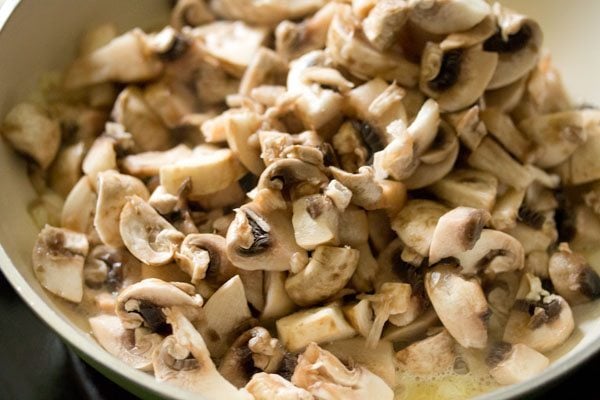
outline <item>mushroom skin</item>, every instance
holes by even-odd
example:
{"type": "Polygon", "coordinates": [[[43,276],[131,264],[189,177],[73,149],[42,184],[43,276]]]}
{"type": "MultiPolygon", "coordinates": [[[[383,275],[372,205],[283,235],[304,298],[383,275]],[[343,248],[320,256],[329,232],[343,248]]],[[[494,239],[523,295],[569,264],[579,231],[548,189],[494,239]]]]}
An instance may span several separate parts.
{"type": "Polygon", "coordinates": [[[119,173],[113,170],[99,172],[97,182],[97,199],[94,217],[94,226],[102,242],[113,247],[122,247],[124,244],[123,238],[119,230],[119,223],[122,211],[127,201],[127,196],[138,196],[141,200],[146,200],[150,197],[148,190],[141,180],[131,176],[119,173]]]}
{"type": "Polygon", "coordinates": [[[491,8],[484,0],[410,0],[409,3],[410,7],[409,18],[412,23],[424,30],[434,34],[448,34],[465,31],[475,26],[491,13],[491,8]]]}
{"type": "Polygon", "coordinates": [[[123,327],[119,318],[115,316],[105,315],[99,315],[88,319],[94,336],[103,348],[111,354],[115,356],[134,368],[144,371],[151,372],[153,368],[152,365],[152,359],[154,352],[163,340],[161,336],[143,327],[136,328],[135,330],[128,330],[123,327]]]}
{"type": "Polygon", "coordinates": [[[267,192],[253,201],[244,205],[236,210],[235,218],[229,227],[226,238],[227,242],[227,254],[230,261],[238,268],[251,271],[255,270],[284,271],[290,269],[290,261],[295,253],[302,253],[306,252],[296,242],[290,214],[286,209],[274,209],[270,203],[275,195],[271,192],[267,192]]]}
{"type": "Polygon", "coordinates": [[[550,363],[549,359],[537,351],[523,344],[518,343],[513,345],[503,342],[492,347],[486,361],[491,368],[490,375],[499,383],[503,385],[510,385],[525,381],[541,373],[550,363]]]}
{"type": "Polygon", "coordinates": [[[48,168],[54,159],[59,149],[61,140],[61,133],[58,121],[53,119],[39,106],[29,103],[21,103],[16,106],[7,114],[1,127],[2,134],[16,150],[32,158],[44,170],[48,168]]]}
{"type": "Polygon", "coordinates": [[[166,320],[164,309],[175,307],[183,313],[189,319],[194,320],[199,318],[203,301],[202,296],[194,294],[194,288],[190,285],[179,286],[153,278],[149,278],[129,286],[124,289],[118,296],[115,310],[116,314],[120,319],[124,328],[129,329],[134,329],[144,326],[157,333],[170,333],[171,329],[166,320]]]}
{"type": "Polygon", "coordinates": [[[523,276],[517,295],[517,299],[509,315],[504,332],[503,341],[514,344],[520,343],[528,346],[539,352],[544,353],[553,349],[565,342],[574,330],[574,321],[571,309],[566,300],[560,296],[545,291],[542,287],[540,279],[526,272],[523,276]]]}
{"type": "Polygon", "coordinates": [[[275,374],[269,374],[262,372],[254,374],[249,382],[245,385],[245,390],[253,396],[255,400],[314,400],[314,397],[307,391],[294,385],[286,379],[279,375],[275,374]]]}
{"type": "Polygon", "coordinates": [[[406,203],[404,208],[398,213],[392,222],[392,228],[406,245],[425,258],[429,255],[431,243],[439,219],[449,210],[444,206],[429,200],[411,200],[406,203]]]}
{"type": "Polygon", "coordinates": [[[348,247],[319,246],[315,249],[307,266],[299,272],[289,276],[285,283],[285,288],[291,299],[297,304],[301,306],[309,306],[314,305],[333,296],[340,290],[344,288],[356,270],[359,258],[359,251],[348,247]]]}
{"type": "Polygon", "coordinates": [[[468,280],[458,274],[455,266],[442,264],[428,272],[425,277],[425,287],[430,300],[439,318],[447,330],[461,346],[468,348],[484,348],[487,343],[488,334],[487,321],[489,314],[488,304],[480,284],[474,280],[468,280]]]}
{"type": "Polygon", "coordinates": [[[338,359],[329,352],[322,349],[315,343],[310,343],[304,353],[299,356],[298,364],[291,379],[292,383],[297,386],[305,389],[318,399],[329,400],[339,399],[358,400],[366,398],[374,398],[384,400],[392,400],[394,396],[392,389],[379,377],[360,365],[349,369],[338,359]]]}
{"type": "Polygon", "coordinates": [[[420,341],[414,343],[396,353],[395,357],[401,371],[406,371],[416,375],[425,375],[438,373],[442,373],[450,369],[454,363],[456,358],[455,349],[455,341],[445,328],[441,332],[420,341]]]}
{"type": "Polygon", "coordinates": [[[164,265],[170,262],[173,258],[180,244],[184,239],[184,235],[176,229],[161,216],[147,203],[136,195],[127,197],[126,202],[121,213],[119,225],[120,234],[127,249],[144,264],[153,266],[164,265]]]}
{"type": "Polygon", "coordinates": [[[83,269],[85,260],[89,247],[86,235],[63,228],[58,228],[47,225],[40,232],[33,248],[32,259],[33,269],[36,277],[42,286],[53,294],[75,303],[81,302],[83,297],[83,269]]]}
{"type": "Polygon", "coordinates": [[[556,251],[550,258],[548,268],[549,275],[554,288],[558,294],[568,301],[570,305],[575,305],[589,302],[600,297],[600,278],[595,270],[590,266],[585,258],[580,254],[573,252],[569,247],[568,243],[561,243],[556,251]]]}

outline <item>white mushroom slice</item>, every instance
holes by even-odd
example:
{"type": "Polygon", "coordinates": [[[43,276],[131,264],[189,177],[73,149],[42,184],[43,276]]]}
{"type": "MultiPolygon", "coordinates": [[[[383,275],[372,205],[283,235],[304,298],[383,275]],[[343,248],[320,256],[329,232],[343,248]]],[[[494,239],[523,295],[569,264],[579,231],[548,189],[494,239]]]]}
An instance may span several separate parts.
{"type": "Polygon", "coordinates": [[[185,26],[195,27],[207,23],[212,22],[215,18],[207,4],[202,0],[177,0],[177,1],[171,13],[170,25],[176,29],[180,30],[185,26]]]}
{"type": "Polygon", "coordinates": [[[480,108],[477,104],[465,110],[447,114],[446,117],[447,121],[453,126],[462,144],[472,151],[476,149],[487,134],[487,128],[480,118],[480,108]]]}
{"type": "Polygon", "coordinates": [[[39,106],[29,103],[21,103],[16,106],[7,114],[1,127],[2,134],[16,150],[29,156],[43,169],[47,169],[54,159],[59,149],[61,138],[61,131],[58,121],[53,119],[39,106]]]}
{"type": "Polygon", "coordinates": [[[154,374],[158,382],[166,382],[211,398],[224,398],[234,400],[248,400],[247,395],[243,395],[230,383],[219,374],[210,356],[211,356],[202,337],[183,313],[174,308],[165,310],[168,322],[173,328],[173,334],[164,339],[160,347],[155,351],[153,360],[154,374]]]}
{"type": "Polygon", "coordinates": [[[240,21],[231,22],[227,21],[217,21],[212,23],[200,26],[192,30],[191,34],[195,39],[200,41],[202,48],[211,56],[218,60],[221,65],[225,70],[234,75],[241,78],[245,69],[251,62],[254,55],[266,40],[269,30],[265,27],[250,26],[240,21]]]}
{"type": "Polygon", "coordinates": [[[364,208],[370,210],[381,208],[380,206],[383,195],[383,187],[376,181],[374,172],[372,167],[365,166],[360,168],[357,174],[349,173],[343,170],[330,166],[330,170],[335,179],[340,182],[352,192],[352,197],[351,202],[356,205],[364,208]]]}
{"type": "Polygon", "coordinates": [[[65,299],[75,303],[81,302],[83,295],[83,267],[89,246],[86,235],[62,228],[57,228],[46,225],[39,234],[33,249],[32,260],[34,272],[36,277],[42,286],[52,293],[65,299]]]}
{"type": "Polygon", "coordinates": [[[504,332],[503,340],[513,344],[521,343],[543,353],[550,351],[565,342],[574,330],[574,321],[572,312],[568,303],[560,296],[549,293],[543,289],[540,279],[526,272],[523,276],[517,295],[517,299],[509,315],[504,332]]]}
{"type": "Polygon", "coordinates": [[[145,328],[138,328],[134,330],[127,330],[123,327],[119,318],[115,316],[107,315],[99,315],[88,320],[94,336],[103,348],[110,353],[134,368],[144,371],[152,372],[152,359],[154,352],[163,340],[161,336],[152,332],[145,328]]]}
{"type": "Polygon", "coordinates": [[[283,317],[295,311],[297,307],[290,297],[285,289],[285,282],[287,278],[287,274],[285,272],[277,271],[265,271],[264,288],[264,295],[265,301],[264,308],[260,316],[261,321],[269,321],[283,317]]]}
{"type": "Polygon", "coordinates": [[[518,222],[515,227],[506,231],[510,235],[520,242],[526,254],[528,254],[534,251],[546,251],[551,245],[555,243],[558,237],[558,233],[556,229],[554,219],[552,217],[544,219],[539,230],[524,223],[518,222]]]}
{"type": "Polygon", "coordinates": [[[489,229],[483,229],[479,238],[472,249],[456,255],[455,256],[459,261],[461,268],[461,273],[468,275],[474,275],[483,270],[487,273],[492,274],[497,274],[510,271],[519,270],[524,267],[524,261],[525,253],[523,247],[519,241],[511,236],[503,232],[489,229]]]}
{"type": "Polygon", "coordinates": [[[540,56],[543,36],[540,26],[533,20],[501,6],[498,2],[493,5],[493,10],[498,22],[498,32],[485,41],[484,46],[485,51],[498,53],[499,57],[495,73],[488,87],[490,89],[496,89],[513,83],[535,68],[540,56]]]}
{"type": "Polygon", "coordinates": [[[241,110],[237,111],[229,111],[222,115],[223,117],[227,116],[224,122],[224,127],[226,139],[230,149],[240,161],[249,171],[258,176],[261,174],[265,167],[264,163],[260,157],[261,150],[259,146],[253,146],[249,143],[249,139],[259,128],[262,122],[260,117],[257,113],[247,110],[241,110]]]}
{"type": "Polygon", "coordinates": [[[304,126],[310,129],[319,129],[333,119],[339,117],[343,104],[343,98],[340,93],[330,89],[324,88],[324,84],[318,81],[305,79],[305,74],[308,68],[315,67],[328,67],[330,63],[329,58],[324,51],[313,51],[304,55],[291,63],[290,70],[287,79],[288,96],[295,99],[295,111],[298,117],[303,122],[304,126]]]}
{"type": "Polygon", "coordinates": [[[85,152],[85,143],[81,141],[77,143],[63,147],[58,153],[48,172],[48,184],[51,189],[63,197],[66,197],[78,181],[82,174],[81,167],[85,152]]]}
{"type": "Polygon", "coordinates": [[[65,78],[64,83],[67,88],[74,89],[99,83],[113,81],[125,83],[144,81],[157,77],[163,71],[163,64],[155,55],[150,48],[147,35],[140,29],[135,29],[115,38],[105,45],[75,60],[68,69],[65,78]]]}
{"type": "Polygon", "coordinates": [[[387,321],[390,315],[398,314],[406,312],[409,306],[412,289],[410,284],[391,282],[386,282],[379,287],[373,295],[361,295],[357,297],[360,299],[366,299],[371,302],[375,316],[371,329],[366,339],[367,348],[375,348],[381,336],[385,322],[387,321]]]}
{"type": "Polygon", "coordinates": [[[463,206],[492,211],[496,198],[498,186],[498,180],[491,173],[470,169],[455,169],[443,178],[428,188],[432,192],[440,199],[448,205],[452,207],[458,207],[463,206]]]}
{"type": "Polygon", "coordinates": [[[477,169],[488,172],[497,177],[500,182],[517,189],[524,189],[532,183],[533,179],[532,172],[512,158],[499,144],[490,137],[485,137],[480,146],[472,152],[467,161],[470,166],[477,169]]]}
{"type": "Polygon", "coordinates": [[[491,225],[496,229],[504,231],[514,228],[516,225],[519,212],[525,196],[525,190],[520,189],[508,188],[503,194],[498,197],[495,205],[492,211],[491,225]]]}
{"type": "Polygon", "coordinates": [[[269,202],[274,201],[271,191],[250,203],[245,204],[236,211],[236,215],[227,232],[227,256],[236,267],[247,270],[260,270],[281,271],[290,270],[290,262],[294,253],[302,253],[306,251],[296,244],[290,213],[284,209],[274,209],[269,202]]]}
{"type": "Polygon", "coordinates": [[[425,287],[430,300],[439,318],[447,330],[461,346],[468,348],[482,348],[486,346],[488,334],[487,321],[489,310],[485,296],[479,283],[474,280],[468,280],[459,275],[455,267],[447,265],[443,265],[435,268],[426,274],[425,281],[425,287]]]}
{"type": "Polygon", "coordinates": [[[551,257],[549,261],[548,270],[550,278],[557,293],[568,301],[570,305],[575,305],[589,302],[600,296],[600,278],[595,270],[590,266],[585,258],[580,254],[571,251],[569,247],[568,243],[560,243],[558,250],[551,257]]]}
{"type": "Polygon", "coordinates": [[[381,51],[388,49],[397,38],[408,18],[409,8],[405,1],[384,0],[376,3],[362,23],[363,32],[372,45],[381,51]]]}
{"type": "Polygon", "coordinates": [[[490,219],[490,214],[483,210],[464,207],[458,207],[446,213],[439,219],[432,236],[429,254],[429,264],[432,265],[445,258],[453,257],[468,250],[471,250],[479,239],[483,229],[490,219]]]}
{"type": "Polygon", "coordinates": [[[317,398],[330,400],[339,399],[357,400],[367,398],[374,398],[384,400],[392,400],[394,396],[392,389],[382,379],[365,368],[359,365],[349,370],[344,364],[329,352],[322,349],[315,343],[311,343],[303,354],[299,356],[298,364],[291,379],[292,383],[307,390],[317,398]]]}
{"type": "Polygon", "coordinates": [[[338,225],[339,221],[339,213],[333,202],[329,197],[322,195],[311,195],[296,200],[293,204],[293,211],[292,222],[294,229],[295,238],[298,245],[308,250],[313,250],[318,246],[330,244],[335,245],[339,243],[338,225]]]}
{"type": "Polygon", "coordinates": [[[417,375],[426,375],[446,372],[453,366],[456,358],[455,349],[455,341],[445,328],[442,331],[432,336],[412,344],[396,353],[396,359],[399,364],[400,371],[405,371],[417,375]]]}
{"type": "Polygon", "coordinates": [[[297,352],[302,350],[312,342],[323,343],[350,338],[356,335],[356,331],[348,323],[345,319],[341,309],[338,305],[333,304],[326,306],[317,308],[307,309],[291,314],[276,321],[278,336],[284,346],[291,352],[297,352]]]}
{"type": "Polygon", "coordinates": [[[179,245],[184,240],[184,235],[178,231],[141,198],[134,195],[126,198],[126,201],[120,214],[119,229],[122,240],[126,247],[134,256],[145,264],[153,266],[168,264],[172,259],[179,245]]]}
{"type": "Polygon", "coordinates": [[[251,96],[252,90],[258,87],[266,85],[278,85],[285,84],[288,71],[288,66],[286,60],[272,50],[263,47],[258,50],[249,66],[244,73],[240,83],[239,94],[247,96],[251,96]]]}
{"type": "MultiPolygon", "coordinates": [[[[486,91],[484,99],[487,106],[491,108],[495,108],[503,112],[509,113],[515,109],[522,100],[526,92],[528,77],[526,76],[506,86],[493,90],[486,91]]],[[[523,118],[515,118],[517,121],[523,118]]]]}
{"type": "Polygon", "coordinates": [[[148,200],[148,204],[156,210],[162,215],[166,215],[171,213],[175,211],[177,206],[180,202],[180,198],[178,196],[168,193],[163,186],[159,185],[152,193],[148,200]]]}
{"type": "Polygon", "coordinates": [[[404,208],[398,213],[392,222],[392,228],[406,245],[424,257],[428,256],[433,235],[439,219],[449,210],[444,206],[429,200],[411,200],[406,203],[404,208]]]}
{"type": "Polygon", "coordinates": [[[65,200],[61,216],[61,226],[67,229],[87,234],[93,226],[94,215],[97,202],[97,196],[87,176],[83,176],[72,189],[65,200]]]}
{"type": "Polygon", "coordinates": [[[192,200],[197,196],[215,193],[228,187],[233,183],[239,180],[246,172],[245,168],[243,167],[230,149],[208,149],[197,152],[189,158],[181,160],[173,164],[167,164],[160,167],[160,183],[170,194],[176,194],[186,179],[190,179],[191,189],[188,195],[192,200]]]}
{"type": "Polygon", "coordinates": [[[530,379],[541,373],[550,364],[550,360],[545,356],[537,351],[523,344],[519,344],[511,345],[506,343],[502,343],[491,349],[486,361],[490,364],[490,375],[499,383],[503,385],[510,385],[522,382],[530,379]]]}
{"type": "Polygon", "coordinates": [[[414,24],[424,30],[434,34],[448,34],[465,31],[475,26],[491,13],[491,8],[485,1],[481,0],[409,0],[410,7],[409,18],[414,24]]]}
{"type": "Polygon", "coordinates": [[[127,196],[138,196],[143,200],[148,199],[149,195],[148,191],[142,181],[132,176],[121,174],[115,171],[110,170],[99,173],[97,187],[98,198],[94,218],[94,226],[98,233],[100,238],[104,243],[113,247],[121,247],[124,243],[119,230],[119,223],[120,217],[123,207],[127,201],[127,196]]]}
{"type": "Polygon", "coordinates": [[[535,163],[542,168],[547,168],[557,166],[565,161],[582,145],[586,142],[587,136],[587,130],[586,121],[584,115],[581,111],[566,111],[563,112],[545,115],[537,115],[524,120],[519,123],[519,128],[537,145],[535,163]]]}
{"type": "MultiPolygon", "coordinates": [[[[359,254],[358,264],[355,272],[351,279],[352,286],[361,292],[367,292],[372,291],[379,269],[377,261],[373,255],[369,242],[366,240],[364,241],[353,245],[355,249],[359,251],[360,255],[359,254]]],[[[364,232],[368,232],[368,228],[363,231],[364,232]]]]}
{"type": "Polygon", "coordinates": [[[351,205],[342,213],[340,213],[339,225],[345,227],[339,231],[339,239],[342,244],[357,248],[369,241],[369,226],[370,226],[366,212],[358,206],[351,205]]]}
{"type": "Polygon", "coordinates": [[[272,26],[283,20],[295,20],[300,19],[317,11],[326,4],[326,0],[289,0],[285,1],[271,0],[262,1],[246,0],[210,0],[211,9],[219,16],[226,19],[237,20],[242,20],[250,24],[272,26]]]}
{"type": "Polygon", "coordinates": [[[352,193],[349,189],[339,182],[334,179],[329,182],[327,187],[324,192],[324,195],[328,197],[333,203],[339,211],[343,213],[347,208],[350,204],[352,193]]]}
{"type": "Polygon", "coordinates": [[[262,372],[253,375],[251,380],[245,385],[245,390],[252,395],[255,400],[314,400],[314,397],[310,393],[303,389],[295,386],[290,382],[288,380],[277,374],[269,374],[262,372]]]}
{"type": "MultiPolygon", "coordinates": [[[[490,134],[496,138],[500,144],[504,146],[510,153],[523,163],[527,163],[532,161],[538,156],[539,149],[534,152],[533,145],[517,128],[514,124],[510,116],[502,113],[499,109],[493,108],[487,108],[480,112],[480,118],[485,124],[490,134]]],[[[545,135],[546,140],[549,138],[545,135]]]]}
{"type": "Polygon", "coordinates": [[[600,179],[600,167],[598,154],[600,154],[600,127],[596,126],[588,126],[587,133],[587,139],[584,145],[579,146],[565,162],[556,168],[556,173],[559,174],[564,185],[579,185],[600,179]]]}
{"type": "Polygon", "coordinates": [[[314,251],[308,264],[304,269],[288,277],[285,284],[285,288],[290,297],[297,304],[301,306],[311,306],[332,297],[340,290],[345,287],[356,269],[359,258],[359,251],[346,247],[340,247],[318,246],[314,251]]]}
{"type": "Polygon", "coordinates": [[[412,322],[405,326],[399,327],[391,325],[386,328],[383,333],[382,340],[393,342],[412,343],[425,335],[429,329],[439,325],[439,320],[435,310],[433,308],[429,308],[412,322]]]}
{"type": "Polygon", "coordinates": [[[269,166],[261,175],[257,187],[259,190],[264,189],[270,189],[279,191],[285,200],[290,200],[295,201],[298,197],[319,192],[322,187],[325,187],[329,180],[323,171],[321,166],[314,165],[302,160],[295,158],[288,158],[276,161],[269,166]]]}
{"type": "MultiPolygon", "coordinates": [[[[165,78],[160,80],[146,86],[143,93],[144,99],[148,105],[158,116],[167,128],[172,129],[178,128],[184,126],[190,120],[185,117],[195,112],[197,105],[197,99],[195,93],[183,83],[165,78]]],[[[177,37],[175,37],[173,47],[177,48],[177,37]]],[[[171,50],[175,52],[178,50],[171,50]]]]}
{"type": "Polygon", "coordinates": [[[113,106],[112,115],[113,119],[124,127],[124,129],[132,135],[135,145],[136,150],[145,151],[159,151],[166,150],[171,147],[171,134],[162,121],[149,106],[144,97],[142,92],[139,88],[132,86],[127,86],[119,95],[113,106]]]}
{"type": "Polygon", "coordinates": [[[379,52],[358,34],[360,22],[353,16],[351,5],[345,5],[339,9],[332,21],[328,32],[327,49],[336,64],[344,67],[353,75],[361,79],[367,80],[378,77],[388,81],[396,81],[401,85],[410,87],[415,86],[418,80],[418,66],[411,62],[398,52],[379,52]]]}
{"type": "Polygon", "coordinates": [[[89,178],[91,183],[95,185],[97,181],[97,177],[100,172],[111,170],[117,170],[117,155],[115,149],[115,141],[111,138],[105,136],[101,136],[96,139],[87,153],[84,159],[81,167],[83,171],[89,178]]]}
{"type": "Polygon", "coordinates": [[[482,96],[496,68],[498,56],[494,53],[486,52],[478,45],[467,48],[460,48],[445,51],[437,44],[429,41],[423,53],[421,63],[420,90],[437,101],[442,111],[450,112],[462,110],[476,102],[478,98],[482,96]]]}
{"type": "Polygon", "coordinates": [[[375,349],[371,349],[366,347],[365,339],[361,337],[336,341],[329,344],[324,344],[323,349],[330,352],[346,365],[358,364],[381,378],[391,387],[395,387],[396,381],[396,373],[394,359],[394,352],[392,343],[384,340],[380,341],[375,349]]]}
{"type": "Polygon", "coordinates": [[[203,321],[199,328],[203,336],[212,357],[220,358],[227,350],[236,338],[244,324],[248,324],[252,317],[245,294],[243,284],[239,276],[236,275],[220,287],[210,298],[203,307],[203,321]]]}
{"type": "Polygon", "coordinates": [[[416,155],[414,139],[404,128],[404,124],[400,121],[399,123],[394,123],[388,126],[388,133],[394,132],[394,137],[384,149],[378,152],[373,155],[373,164],[376,174],[380,178],[386,178],[390,175],[393,179],[404,181],[414,174],[419,165],[419,161],[416,155]],[[394,128],[398,125],[398,129],[394,128]]]}
{"type": "MultiPolygon", "coordinates": [[[[353,305],[348,305],[343,308],[343,311],[346,318],[355,330],[362,336],[366,338],[368,335],[373,325],[374,315],[369,300],[364,299],[353,305]]],[[[378,342],[383,344],[383,341],[378,342]]]]}

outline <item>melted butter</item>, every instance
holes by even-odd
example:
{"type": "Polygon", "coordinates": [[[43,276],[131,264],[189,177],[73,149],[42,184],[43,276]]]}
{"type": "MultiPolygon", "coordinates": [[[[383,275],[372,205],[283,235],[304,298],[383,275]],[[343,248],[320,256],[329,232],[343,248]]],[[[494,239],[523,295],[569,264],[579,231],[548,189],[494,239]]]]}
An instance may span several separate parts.
{"type": "Polygon", "coordinates": [[[441,400],[454,400],[467,399],[491,391],[499,386],[489,375],[468,373],[461,375],[451,372],[449,373],[422,377],[404,373],[399,374],[398,385],[395,391],[395,400],[428,400],[432,399],[441,400]]]}

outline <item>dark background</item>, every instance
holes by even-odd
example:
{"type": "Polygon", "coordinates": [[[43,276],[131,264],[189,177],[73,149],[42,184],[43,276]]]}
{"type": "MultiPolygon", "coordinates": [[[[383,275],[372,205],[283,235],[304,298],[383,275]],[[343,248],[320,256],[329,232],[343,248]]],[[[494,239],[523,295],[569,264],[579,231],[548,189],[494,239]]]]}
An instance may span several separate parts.
{"type": "MultiPolygon", "coordinates": [[[[124,391],[88,366],[64,346],[60,339],[36,317],[17,295],[0,272],[0,400],[70,400],[81,399],[98,400],[135,399],[136,397],[124,391]]],[[[566,378],[546,389],[536,397],[542,399],[565,398],[581,395],[586,398],[598,398],[598,377],[600,373],[600,356],[596,356],[566,378]]]]}

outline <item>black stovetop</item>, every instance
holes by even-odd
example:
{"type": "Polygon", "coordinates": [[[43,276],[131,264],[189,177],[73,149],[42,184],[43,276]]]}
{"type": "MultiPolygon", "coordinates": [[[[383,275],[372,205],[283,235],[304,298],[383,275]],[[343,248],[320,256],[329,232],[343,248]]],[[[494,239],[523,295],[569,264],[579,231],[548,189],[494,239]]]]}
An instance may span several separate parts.
{"type": "MultiPolygon", "coordinates": [[[[91,368],[64,345],[58,337],[36,317],[17,295],[0,272],[0,400],[124,400],[136,398],[91,368]]],[[[572,398],[576,395],[591,399],[600,398],[597,381],[600,369],[600,354],[576,370],[573,374],[546,390],[538,398],[545,399],[572,398]]]]}

